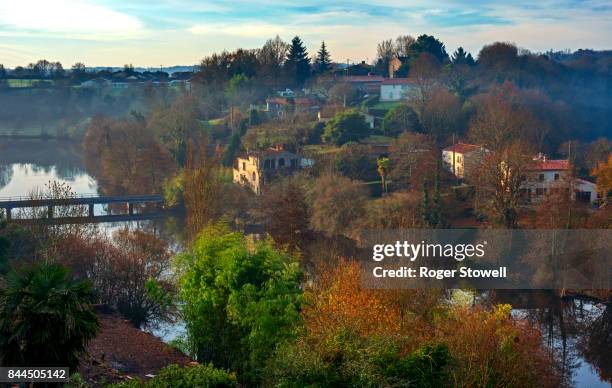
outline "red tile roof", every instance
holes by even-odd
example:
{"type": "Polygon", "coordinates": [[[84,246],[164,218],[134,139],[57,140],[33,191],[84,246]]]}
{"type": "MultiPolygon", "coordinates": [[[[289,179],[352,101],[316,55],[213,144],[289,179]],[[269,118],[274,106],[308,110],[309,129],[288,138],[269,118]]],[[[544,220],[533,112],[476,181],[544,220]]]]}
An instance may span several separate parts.
{"type": "Polygon", "coordinates": [[[569,160],[537,160],[533,170],[545,171],[566,170],[570,169],[569,168],[569,160]]]}
{"type": "Polygon", "coordinates": [[[444,148],[444,151],[453,152],[461,154],[466,154],[470,152],[478,151],[482,148],[481,146],[463,143],[457,143],[457,144],[444,148]]]}

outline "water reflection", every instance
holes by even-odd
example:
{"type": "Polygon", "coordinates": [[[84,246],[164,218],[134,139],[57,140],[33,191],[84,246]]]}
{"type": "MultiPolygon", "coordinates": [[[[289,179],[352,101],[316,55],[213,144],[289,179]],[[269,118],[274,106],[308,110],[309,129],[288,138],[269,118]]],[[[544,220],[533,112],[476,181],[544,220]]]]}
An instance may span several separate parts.
{"type": "Polygon", "coordinates": [[[579,298],[560,298],[551,292],[541,291],[505,291],[497,290],[487,294],[487,303],[508,303],[513,306],[515,315],[527,319],[541,328],[543,336],[552,352],[567,385],[582,387],[610,387],[612,383],[612,318],[612,308],[609,304],[599,303],[591,300],[579,298]]]}

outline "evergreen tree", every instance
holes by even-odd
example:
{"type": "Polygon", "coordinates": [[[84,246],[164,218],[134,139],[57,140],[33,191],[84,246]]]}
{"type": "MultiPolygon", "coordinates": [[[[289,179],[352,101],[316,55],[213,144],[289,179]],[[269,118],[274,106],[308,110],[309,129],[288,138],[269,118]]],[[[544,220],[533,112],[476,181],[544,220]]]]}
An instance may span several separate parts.
{"type": "Polygon", "coordinates": [[[327,49],[324,41],[323,41],[320,49],[317,54],[317,57],[315,63],[315,68],[318,73],[325,73],[331,69],[331,62],[330,55],[327,49]]]}
{"type": "Polygon", "coordinates": [[[310,75],[310,59],[303,43],[300,38],[297,36],[293,38],[291,43],[285,64],[285,69],[288,75],[294,82],[297,86],[302,86],[306,80],[310,75]]]}
{"type": "Polygon", "coordinates": [[[451,62],[455,65],[467,65],[471,66],[475,64],[475,62],[471,54],[467,52],[461,47],[459,47],[453,54],[451,58],[451,62]]]}
{"type": "Polygon", "coordinates": [[[442,63],[447,62],[449,58],[444,45],[442,42],[433,36],[427,35],[424,34],[418,37],[416,41],[411,46],[412,51],[415,59],[422,53],[428,53],[432,55],[438,59],[442,63]]]}

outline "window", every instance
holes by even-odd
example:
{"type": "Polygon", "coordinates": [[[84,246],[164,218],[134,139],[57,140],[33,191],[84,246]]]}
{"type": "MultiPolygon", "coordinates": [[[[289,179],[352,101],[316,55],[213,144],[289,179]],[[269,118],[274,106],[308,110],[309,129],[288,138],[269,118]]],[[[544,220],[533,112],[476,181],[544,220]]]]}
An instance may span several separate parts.
{"type": "Polygon", "coordinates": [[[246,163],[244,162],[242,162],[242,170],[245,171],[246,169],[246,163]]]}
{"type": "Polygon", "coordinates": [[[285,160],[284,158],[280,158],[278,162],[279,168],[284,167],[285,165],[285,160]]]}
{"type": "Polygon", "coordinates": [[[554,175],[554,179],[555,181],[559,180],[560,176],[559,177],[559,173],[555,173],[554,175]]]}
{"type": "Polygon", "coordinates": [[[264,162],[264,169],[269,169],[270,167],[270,160],[268,159],[267,158],[264,162]]]}
{"type": "Polygon", "coordinates": [[[271,162],[271,169],[276,169],[276,161],[277,160],[273,159],[269,162],[271,162]]]}
{"type": "Polygon", "coordinates": [[[257,177],[255,172],[252,172],[252,178],[253,182],[256,182],[257,181],[257,177]]]}
{"type": "Polygon", "coordinates": [[[291,167],[293,168],[297,168],[298,164],[298,159],[291,159],[291,167]]]}
{"type": "Polygon", "coordinates": [[[542,173],[540,174],[539,175],[539,181],[542,182],[544,181],[545,177],[546,176],[542,173]]]}
{"type": "Polygon", "coordinates": [[[544,195],[544,189],[542,188],[536,188],[536,194],[537,196],[541,196],[544,195]]]}

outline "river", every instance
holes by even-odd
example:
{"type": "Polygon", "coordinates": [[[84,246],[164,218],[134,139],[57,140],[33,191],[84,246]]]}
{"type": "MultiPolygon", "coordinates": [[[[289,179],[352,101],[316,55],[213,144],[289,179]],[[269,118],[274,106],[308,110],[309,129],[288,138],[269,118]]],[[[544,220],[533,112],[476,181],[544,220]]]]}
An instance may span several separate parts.
{"type": "MultiPolygon", "coordinates": [[[[529,319],[540,325],[547,344],[559,360],[573,386],[580,387],[611,387],[612,373],[612,307],[580,299],[562,300],[551,294],[541,293],[506,292],[489,293],[486,298],[489,303],[511,303],[514,308],[514,315],[529,319]]],[[[35,189],[43,189],[49,181],[57,181],[69,185],[76,194],[93,194],[98,192],[98,183],[85,169],[79,144],[57,141],[0,139],[0,197],[21,196],[27,195],[35,189]]],[[[176,248],[182,246],[183,236],[183,223],[174,217],[160,220],[133,222],[100,226],[108,231],[125,226],[145,229],[155,232],[176,248]]],[[[171,340],[183,331],[182,325],[162,326],[152,332],[167,341],[171,340]]],[[[100,208],[96,212],[105,211],[100,208]]]]}

